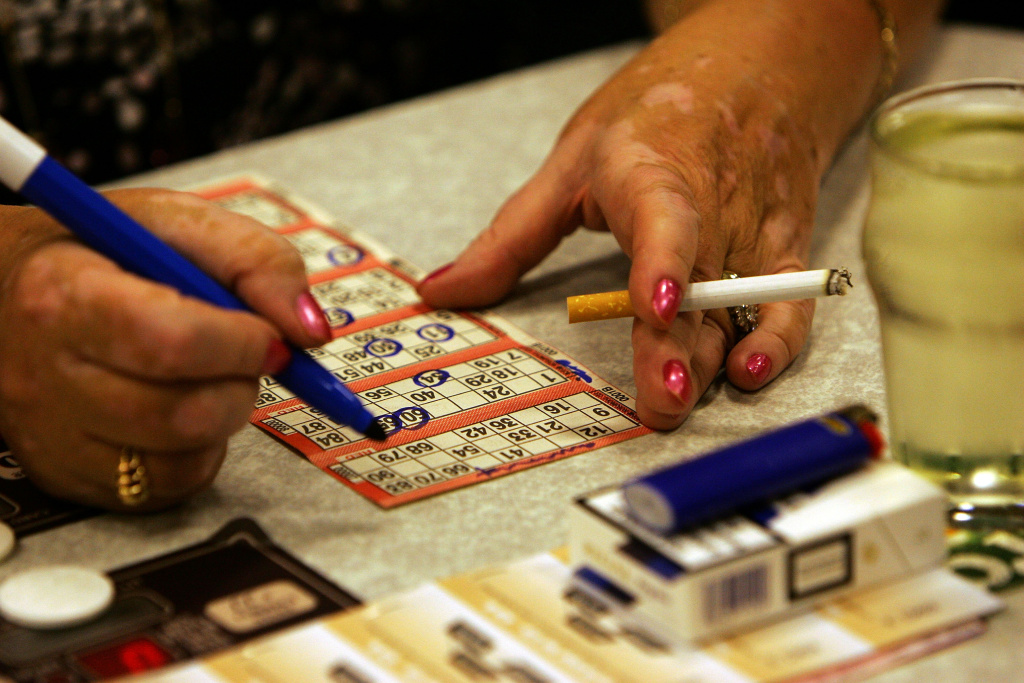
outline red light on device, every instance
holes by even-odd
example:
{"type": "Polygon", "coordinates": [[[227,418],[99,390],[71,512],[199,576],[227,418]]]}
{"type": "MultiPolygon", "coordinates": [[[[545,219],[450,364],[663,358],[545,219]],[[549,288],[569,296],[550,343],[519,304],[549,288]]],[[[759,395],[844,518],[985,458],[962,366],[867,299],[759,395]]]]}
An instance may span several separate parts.
{"type": "Polygon", "coordinates": [[[148,638],[141,637],[136,639],[120,643],[115,646],[77,656],[78,662],[92,673],[103,678],[148,671],[160,668],[172,662],[172,656],[155,642],[148,638]]]}

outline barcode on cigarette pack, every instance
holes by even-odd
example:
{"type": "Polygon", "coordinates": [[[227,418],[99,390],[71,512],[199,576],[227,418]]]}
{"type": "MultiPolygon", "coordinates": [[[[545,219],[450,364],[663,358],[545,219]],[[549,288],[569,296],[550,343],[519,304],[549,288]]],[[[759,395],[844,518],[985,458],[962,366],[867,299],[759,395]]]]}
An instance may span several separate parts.
{"type": "Polygon", "coordinates": [[[767,564],[758,564],[724,576],[717,577],[704,583],[702,594],[703,617],[706,624],[710,625],[744,611],[761,608],[767,604],[769,599],[769,570],[767,564]]]}

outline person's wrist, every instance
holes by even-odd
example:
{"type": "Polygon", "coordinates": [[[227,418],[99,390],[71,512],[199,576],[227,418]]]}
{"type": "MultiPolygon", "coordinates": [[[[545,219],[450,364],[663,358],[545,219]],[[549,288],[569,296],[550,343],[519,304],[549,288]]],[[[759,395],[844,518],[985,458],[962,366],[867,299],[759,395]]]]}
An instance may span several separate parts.
{"type": "Polygon", "coordinates": [[[780,47],[780,54],[788,54],[789,60],[778,63],[779,81],[789,82],[793,90],[788,96],[801,129],[814,139],[819,175],[823,175],[843,142],[890,90],[899,65],[895,19],[888,7],[894,0],[818,0],[813,3],[793,3],[788,0],[761,0],[763,12],[774,12],[781,16],[777,23],[784,32],[781,39],[791,42],[792,47],[780,47]]]}

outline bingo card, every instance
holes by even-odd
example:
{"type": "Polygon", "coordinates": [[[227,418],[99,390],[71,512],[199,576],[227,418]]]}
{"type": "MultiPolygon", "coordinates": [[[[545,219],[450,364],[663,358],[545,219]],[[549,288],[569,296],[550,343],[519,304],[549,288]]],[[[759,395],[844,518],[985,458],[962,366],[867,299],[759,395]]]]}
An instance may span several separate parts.
{"type": "Polygon", "coordinates": [[[310,462],[386,509],[391,507],[651,432],[637,421],[634,399],[551,347],[532,338],[493,314],[431,309],[420,300],[414,287],[423,272],[364,237],[340,228],[304,202],[281,194],[260,180],[246,177],[199,189],[197,193],[225,207],[253,217],[283,234],[303,255],[314,296],[325,312],[333,332],[333,341],[309,352],[359,396],[389,434],[385,444],[376,444],[349,427],[335,423],[291,394],[269,377],[264,377],[252,423],[301,452],[310,462]]]}

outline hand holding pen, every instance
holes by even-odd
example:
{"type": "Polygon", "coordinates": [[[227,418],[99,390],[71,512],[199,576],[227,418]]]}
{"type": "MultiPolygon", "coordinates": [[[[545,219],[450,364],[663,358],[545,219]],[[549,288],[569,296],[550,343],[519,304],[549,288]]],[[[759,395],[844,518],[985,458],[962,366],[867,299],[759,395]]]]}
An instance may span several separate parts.
{"type": "MultiPolygon", "coordinates": [[[[154,190],[110,192],[109,197],[158,237],[233,291],[256,313],[215,306],[122,269],[69,236],[52,218],[35,208],[3,207],[0,221],[0,431],[33,481],[52,493],[92,505],[123,509],[127,497],[118,495],[119,466],[141,452],[150,496],[139,508],[156,508],[176,502],[210,483],[224,456],[228,436],[244,425],[253,408],[259,375],[279,372],[301,354],[282,343],[305,347],[326,343],[331,333],[308,289],[301,259],[287,241],[249,218],[234,214],[188,194],[154,190]]],[[[12,155],[5,150],[0,169],[9,180],[12,155]]]]}

